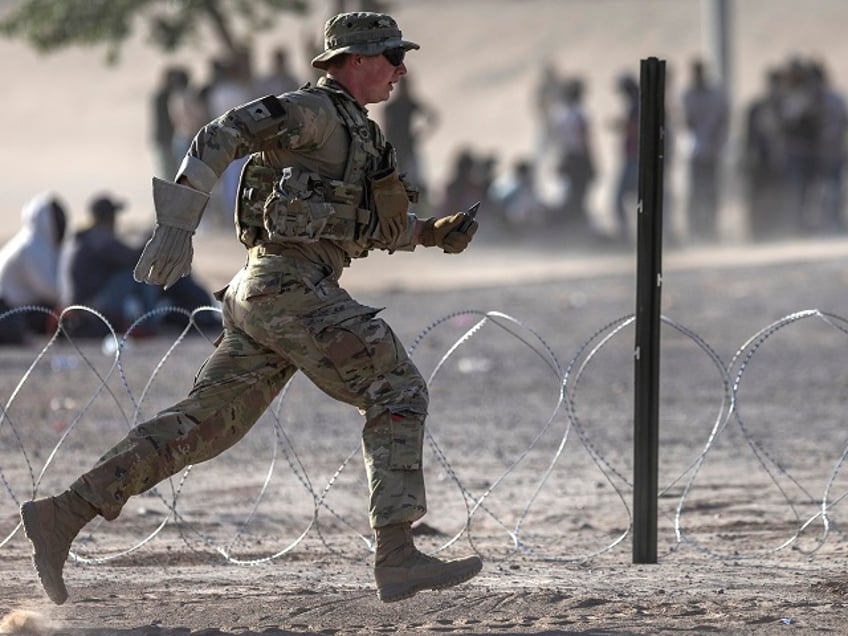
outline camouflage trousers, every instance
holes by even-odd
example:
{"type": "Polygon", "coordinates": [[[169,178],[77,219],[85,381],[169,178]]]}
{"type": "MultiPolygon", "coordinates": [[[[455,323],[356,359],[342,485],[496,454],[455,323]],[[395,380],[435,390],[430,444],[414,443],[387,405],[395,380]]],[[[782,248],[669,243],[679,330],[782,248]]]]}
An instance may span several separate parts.
{"type": "Polygon", "coordinates": [[[224,334],[217,347],[198,372],[188,397],[135,428],[71,486],[106,518],[116,519],[127,500],[189,466],[215,457],[243,438],[298,369],[330,397],[358,407],[365,417],[361,446],[370,487],[369,518],[373,528],[418,519],[427,511],[421,462],[424,426],[428,403],[426,383],[389,326],[375,315],[381,310],[358,304],[322,268],[302,260],[269,255],[252,257],[223,293],[224,334]]]}

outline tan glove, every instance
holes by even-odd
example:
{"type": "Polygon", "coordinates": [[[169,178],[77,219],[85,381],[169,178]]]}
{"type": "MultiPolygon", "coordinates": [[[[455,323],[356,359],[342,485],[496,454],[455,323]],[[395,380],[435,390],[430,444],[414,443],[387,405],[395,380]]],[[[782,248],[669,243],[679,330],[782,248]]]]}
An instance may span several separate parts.
{"type": "Polygon", "coordinates": [[[193,255],[192,236],[199,223],[206,205],[209,199],[209,195],[193,188],[155,178],[153,178],[153,196],[157,222],[152,236],[145,246],[134,271],[134,277],[136,281],[169,287],[190,272],[193,255]]]}
{"type": "Polygon", "coordinates": [[[394,168],[388,175],[371,181],[374,202],[378,218],[381,235],[385,242],[390,244],[395,242],[407,229],[409,200],[406,189],[397,172],[394,168]]]}
{"type": "Polygon", "coordinates": [[[447,217],[425,219],[420,235],[420,244],[426,247],[437,246],[442,248],[445,253],[459,253],[466,249],[477,230],[479,224],[473,219],[463,231],[459,229],[463,222],[468,220],[468,215],[462,211],[447,217]]]}

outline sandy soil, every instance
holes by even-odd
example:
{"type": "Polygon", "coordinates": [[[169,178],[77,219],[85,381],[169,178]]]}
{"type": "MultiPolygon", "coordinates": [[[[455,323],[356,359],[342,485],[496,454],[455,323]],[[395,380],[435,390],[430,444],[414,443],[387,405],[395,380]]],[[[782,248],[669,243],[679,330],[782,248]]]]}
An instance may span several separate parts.
{"type": "MultiPolygon", "coordinates": [[[[547,254],[551,273],[496,286],[485,279],[495,252],[483,249],[453,259],[437,254],[394,255],[392,274],[412,282],[407,286],[350,271],[350,286],[362,301],[380,306],[431,382],[432,406],[426,455],[430,506],[420,547],[447,556],[476,552],[486,561],[482,575],[458,588],[384,606],[375,597],[370,568],[364,475],[358,453],[359,415],[321,395],[300,377],[246,439],[229,452],[132,501],[118,522],[90,524],[73,547],[82,561],[67,564],[71,599],[62,607],[51,606],[38,588],[16,515],[18,501],[63,487],[131,424],[180,398],[211,345],[199,336],[187,338],[169,356],[170,338],[132,341],[119,368],[94,345],[53,345],[28,373],[39,347],[4,351],[3,382],[7,416],[2,425],[0,519],[4,573],[0,586],[0,614],[23,618],[40,634],[128,634],[451,633],[777,633],[844,633],[848,546],[842,524],[844,421],[845,352],[844,241],[714,251],[711,265],[670,252],[664,278],[658,564],[632,563],[632,326],[621,322],[634,305],[632,254],[579,259],[547,254]],[[439,285],[439,260],[479,282],[439,285]],[[487,322],[451,354],[447,352],[484,316],[487,322]],[[726,400],[734,385],[738,417],[728,417],[726,400]],[[560,379],[568,369],[567,400],[558,402],[560,379]],[[828,312],[827,317],[794,312],[814,308],[828,312]]],[[[504,250],[501,262],[532,263],[540,254],[504,250]]]]}
{"type": "MultiPolygon", "coordinates": [[[[486,563],[482,575],[462,587],[387,606],[376,600],[370,568],[364,473],[358,455],[359,417],[297,378],[278,406],[233,450],[133,501],[116,523],[91,524],[73,546],[78,558],[65,569],[72,598],[62,607],[51,606],[37,585],[16,513],[21,500],[61,489],[133,424],[182,397],[211,346],[204,338],[131,340],[118,365],[96,343],[3,350],[0,367],[0,559],[0,633],[106,636],[324,633],[670,634],[690,631],[745,634],[846,633],[846,538],[844,528],[844,360],[848,242],[835,240],[747,247],[733,182],[722,223],[728,243],[718,248],[668,251],[664,273],[658,564],[632,564],[632,325],[625,321],[634,309],[633,253],[585,246],[563,252],[556,236],[511,247],[487,240],[485,223],[474,249],[453,259],[431,252],[368,257],[345,275],[348,286],[364,303],[386,307],[385,314],[431,382],[433,403],[426,456],[430,504],[420,548],[450,556],[477,551],[486,563]],[[456,349],[451,348],[485,316],[486,322],[456,349]],[[567,370],[566,400],[558,399],[567,370]]],[[[667,59],[674,70],[673,96],[683,87],[688,59],[708,47],[704,2],[676,0],[533,0],[399,0],[395,11],[407,35],[424,45],[412,68],[425,97],[443,113],[439,128],[425,143],[425,160],[436,185],[445,179],[455,150],[464,144],[502,157],[501,168],[536,148],[532,95],[543,62],[590,77],[588,105],[595,119],[602,178],[593,196],[594,213],[608,216],[608,187],[615,169],[614,137],[605,124],[616,111],[614,77],[650,54],[667,59]]],[[[140,33],[115,69],[104,67],[101,51],[79,50],[40,59],[18,43],[0,40],[0,63],[5,89],[0,238],[17,230],[18,211],[31,196],[49,187],[65,197],[78,224],[91,194],[106,187],[131,201],[125,224],[138,228],[150,221],[148,97],[164,65],[184,60],[203,78],[209,47],[165,60],[145,50],[140,33]]],[[[837,86],[848,84],[847,4],[839,0],[748,0],[736,4],[735,113],[760,88],[763,71],[794,52],[826,58],[837,86]]],[[[196,274],[213,288],[225,284],[244,256],[232,237],[211,232],[198,236],[196,274]]],[[[257,40],[259,59],[279,40],[297,52],[326,16],[320,9],[304,21],[285,18],[278,32],[257,40]]],[[[669,170],[682,195],[679,164],[669,170]]]]}

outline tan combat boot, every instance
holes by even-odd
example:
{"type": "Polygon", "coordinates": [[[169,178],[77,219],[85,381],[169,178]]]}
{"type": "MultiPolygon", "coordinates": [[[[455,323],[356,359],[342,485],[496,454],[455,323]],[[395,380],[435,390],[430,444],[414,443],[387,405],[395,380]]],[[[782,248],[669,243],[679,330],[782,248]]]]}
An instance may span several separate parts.
{"type": "Polygon", "coordinates": [[[75,492],[68,490],[60,495],[27,502],[21,506],[21,516],[25,532],[33,547],[33,562],[44,589],[51,600],[58,605],[64,603],[68,596],[62,573],[72,542],[82,528],[98,514],[96,509],[75,492]]]}
{"type": "Polygon", "coordinates": [[[419,552],[414,546],[410,523],[402,523],[376,528],[375,576],[378,596],[383,602],[392,602],[409,598],[422,590],[447,588],[469,580],[482,570],[482,561],[476,556],[447,561],[442,561],[419,552]]]}

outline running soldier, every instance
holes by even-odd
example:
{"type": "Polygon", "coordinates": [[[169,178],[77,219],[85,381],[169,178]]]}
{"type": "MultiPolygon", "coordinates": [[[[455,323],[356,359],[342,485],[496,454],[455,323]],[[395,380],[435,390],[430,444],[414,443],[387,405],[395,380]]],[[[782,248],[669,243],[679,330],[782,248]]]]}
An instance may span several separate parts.
{"type": "Polygon", "coordinates": [[[238,237],[248,250],[247,264],[217,296],[222,302],[224,329],[216,348],[199,371],[188,397],[132,430],[62,494],[22,504],[21,515],[37,572],[49,598],[59,605],[68,598],[62,570],[75,536],[96,515],[115,520],[130,497],[142,493],[188,466],[216,457],[244,436],[298,369],[331,397],[358,407],[365,417],[361,444],[370,488],[369,519],[376,536],[375,575],[378,597],[386,603],[407,598],[422,590],[450,587],[474,577],[483,566],[476,555],[446,562],[420,553],[412,542],[411,524],[426,512],[422,451],[428,396],[426,382],[377,310],[357,303],[338,283],[343,269],[372,250],[413,250],[418,244],[456,254],[466,249],[478,226],[461,212],[442,218],[419,219],[408,209],[416,194],[397,172],[394,153],[364,106],[385,101],[406,71],[404,55],[420,45],[404,39],[394,19],[382,13],[357,12],[336,15],[325,24],[325,49],[311,64],[326,73],[315,86],[260,99],[233,109],[199,130],[173,181],[152,180],[157,226],[134,271],[138,280],[168,288],[191,271],[192,238],[216,181],[233,160],[246,156],[235,213],[238,237]]]}

